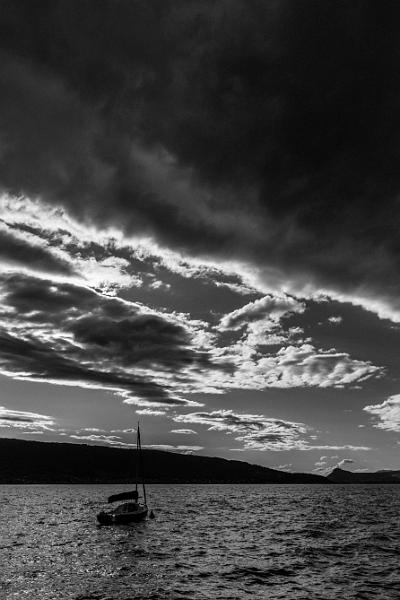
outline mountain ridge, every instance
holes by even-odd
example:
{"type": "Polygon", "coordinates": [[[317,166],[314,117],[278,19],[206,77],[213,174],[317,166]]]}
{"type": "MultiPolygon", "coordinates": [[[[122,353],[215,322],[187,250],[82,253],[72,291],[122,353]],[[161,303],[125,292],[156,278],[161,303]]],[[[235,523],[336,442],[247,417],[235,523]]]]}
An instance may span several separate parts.
{"type": "MultiPolygon", "coordinates": [[[[0,438],[0,484],[107,484],[131,483],[134,478],[135,450],[94,445],[62,442],[48,442],[0,438]]],[[[163,450],[142,449],[147,483],[201,483],[320,484],[400,484],[400,470],[383,470],[375,472],[352,472],[336,467],[326,476],[309,473],[292,473],[233,459],[177,453],[163,450]]]]}
{"type": "MultiPolygon", "coordinates": [[[[0,484],[28,483],[131,483],[134,476],[135,450],[83,444],[32,441],[3,438],[0,441],[0,456],[4,457],[0,462],[0,484]]],[[[290,473],[241,461],[212,457],[176,453],[159,450],[143,449],[142,454],[145,466],[146,481],[156,483],[328,483],[323,476],[306,473],[290,473]]]]}

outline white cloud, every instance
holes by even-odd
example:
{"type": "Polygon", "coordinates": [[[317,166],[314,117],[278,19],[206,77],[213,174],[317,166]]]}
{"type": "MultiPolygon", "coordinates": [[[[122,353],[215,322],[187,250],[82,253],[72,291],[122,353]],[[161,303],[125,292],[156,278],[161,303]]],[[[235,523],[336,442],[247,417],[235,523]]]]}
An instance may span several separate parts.
{"type": "MultiPolygon", "coordinates": [[[[352,464],[356,461],[349,458],[345,458],[340,461],[334,465],[330,464],[329,465],[330,461],[327,456],[322,456],[319,460],[315,462],[315,468],[312,470],[323,474],[327,474],[332,471],[333,468],[336,467],[342,468],[348,464],[352,464]]],[[[331,458],[338,458],[338,456],[330,457],[331,458]]],[[[366,448],[362,448],[360,449],[366,450],[366,448]]]]}
{"type": "Polygon", "coordinates": [[[172,433],[186,435],[196,434],[197,436],[197,432],[192,429],[174,429],[170,431],[172,433]]]}
{"type": "Polygon", "coordinates": [[[191,453],[199,451],[205,449],[201,446],[189,445],[177,445],[177,446],[166,444],[154,444],[150,445],[145,445],[141,446],[148,449],[177,452],[182,453],[191,453]]]}
{"type": "Polygon", "coordinates": [[[143,409],[139,409],[135,411],[136,413],[141,415],[156,416],[162,416],[166,415],[166,410],[161,410],[150,408],[145,408],[143,409]]]}
{"type": "Polygon", "coordinates": [[[352,459],[348,458],[344,458],[339,462],[337,463],[337,467],[341,468],[348,464],[353,464],[355,461],[352,459]]]}
{"type": "Polygon", "coordinates": [[[112,428],[111,433],[119,433],[130,434],[134,434],[136,433],[136,429],[134,428],[127,428],[123,429],[113,429],[112,428]]]}
{"type": "Polygon", "coordinates": [[[363,410],[371,414],[378,419],[374,423],[374,427],[390,431],[400,432],[400,394],[397,394],[390,397],[380,404],[365,406],[363,410]]]}
{"type": "Polygon", "coordinates": [[[215,372],[207,381],[208,385],[214,384],[215,388],[257,389],[261,390],[270,387],[290,388],[295,387],[341,387],[363,381],[373,376],[379,376],[383,373],[383,369],[365,361],[353,359],[346,353],[338,352],[334,349],[326,350],[317,350],[312,344],[290,345],[282,347],[277,353],[264,355],[253,344],[253,340],[245,339],[238,342],[230,347],[216,349],[215,353],[220,360],[224,359],[236,365],[236,371],[231,375],[221,372],[215,372]]]}
{"type": "Polygon", "coordinates": [[[80,431],[84,432],[91,433],[105,433],[105,430],[100,428],[92,427],[86,427],[88,428],[84,428],[80,431]]]}
{"type": "Polygon", "coordinates": [[[340,316],[330,316],[327,321],[333,325],[335,325],[340,324],[343,320],[344,319],[340,316]]]}
{"type": "Polygon", "coordinates": [[[110,256],[102,260],[98,259],[94,257],[84,258],[80,256],[74,256],[74,266],[76,271],[87,285],[108,295],[116,295],[119,290],[123,288],[142,287],[143,281],[139,276],[128,273],[126,269],[130,264],[128,260],[114,256],[110,256]]]}
{"type": "Polygon", "coordinates": [[[267,295],[265,297],[249,303],[242,307],[224,316],[221,320],[221,330],[238,329],[253,322],[262,321],[267,321],[271,325],[278,323],[280,319],[284,316],[294,312],[301,313],[305,311],[305,304],[287,295],[267,295]]]}

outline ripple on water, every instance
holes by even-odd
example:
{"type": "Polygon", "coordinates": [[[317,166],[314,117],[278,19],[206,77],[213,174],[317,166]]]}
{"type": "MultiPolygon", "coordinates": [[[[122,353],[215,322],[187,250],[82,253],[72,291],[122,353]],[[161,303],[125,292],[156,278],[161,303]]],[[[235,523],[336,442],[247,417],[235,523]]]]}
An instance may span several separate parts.
{"type": "Polygon", "coordinates": [[[125,600],[225,599],[313,600],[362,599],[397,600],[400,596],[400,580],[398,569],[400,532],[399,515],[400,486],[250,486],[236,485],[162,486],[149,486],[150,505],[157,508],[156,519],[132,526],[114,527],[97,527],[94,518],[103,501],[115,488],[108,486],[0,486],[2,517],[0,522],[1,560],[0,585],[6,592],[7,600],[38,598],[42,600],[125,600]]]}

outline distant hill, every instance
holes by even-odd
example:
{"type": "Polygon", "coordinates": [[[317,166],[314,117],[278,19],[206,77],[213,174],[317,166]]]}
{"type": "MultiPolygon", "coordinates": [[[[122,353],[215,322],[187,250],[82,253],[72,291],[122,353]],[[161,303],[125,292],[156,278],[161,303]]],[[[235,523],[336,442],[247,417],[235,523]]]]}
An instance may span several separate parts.
{"type": "Polygon", "coordinates": [[[382,471],[378,471],[378,473],[383,473],[387,475],[391,475],[393,477],[397,479],[400,479],[400,470],[380,470],[382,471]]]}
{"type": "Polygon", "coordinates": [[[389,471],[367,472],[350,472],[337,467],[326,477],[334,483],[349,484],[347,483],[370,484],[400,484],[400,471],[389,471]]]}
{"type": "MultiPolygon", "coordinates": [[[[80,444],[57,443],[15,440],[16,439],[0,439],[0,484],[29,483],[129,483],[133,481],[136,450],[120,449],[80,444]]],[[[304,483],[308,484],[331,483],[325,478],[315,474],[289,473],[240,461],[152,450],[142,450],[147,482],[159,483],[304,483]]]]}

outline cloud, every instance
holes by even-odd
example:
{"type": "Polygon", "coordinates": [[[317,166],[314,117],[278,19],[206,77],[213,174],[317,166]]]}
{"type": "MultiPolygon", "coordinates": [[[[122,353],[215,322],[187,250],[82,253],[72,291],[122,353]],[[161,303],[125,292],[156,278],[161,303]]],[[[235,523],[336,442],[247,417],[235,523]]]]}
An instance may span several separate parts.
{"type": "Polygon", "coordinates": [[[277,367],[281,369],[283,382],[289,381],[293,384],[297,381],[299,386],[306,384],[319,387],[340,386],[363,380],[383,371],[378,367],[374,366],[367,362],[352,359],[347,353],[338,352],[334,349],[326,351],[316,351],[311,344],[304,344],[299,347],[290,346],[279,350],[277,357],[277,367]]]}
{"type": "Polygon", "coordinates": [[[174,422],[196,424],[207,426],[209,430],[223,432],[234,435],[236,441],[242,442],[244,450],[278,450],[301,449],[305,445],[302,436],[307,433],[308,429],[304,424],[270,418],[260,415],[253,414],[235,413],[231,410],[223,409],[210,412],[203,412],[175,415],[174,422]]]}
{"type": "Polygon", "coordinates": [[[127,428],[123,429],[115,429],[111,430],[111,433],[119,433],[130,434],[134,434],[136,433],[136,429],[134,428],[127,428]]]}
{"type": "Polygon", "coordinates": [[[187,435],[196,434],[197,436],[197,432],[192,429],[175,429],[171,430],[171,433],[187,435]]]}
{"type": "Polygon", "coordinates": [[[23,196],[18,197],[2,194],[0,198],[0,212],[3,217],[3,227],[11,239],[10,243],[5,244],[5,249],[14,262],[19,256],[7,247],[16,242],[25,244],[26,250],[17,264],[27,271],[40,270],[54,274],[67,274],[64,268],[66,264],[74,283],[84,284],[109,295],[114,295],[121,289],[128,287],[142,287],[147,285],[149,289],[170,289],[170,284],[159,279],[161,273],[173,273],[185,279],[197,279],[217,287],[225,287],[241,295],[258,294],[245,273],[238,272],[238,266],[227,262],[222,263],[209,259],[200,260],[159,245],[149,238],[141,236],[126,237],[121,230],[111,229],[100,230],[90,224],[79,222],[60,207],[54,208],[37,199],[33,199],[23,196]],[[44,269],[42,260],[38,266],[33,259],[37,248],[44,253],[47,261],[52,261],[52,265],[44,269]]]}
{"type": "Polygon", "coordinates": [[[60,275],[72,275],[74,270],[72,264],[68,262],[67,257],[62,257],[61,255],[51,251],[44,243],[39,244],[36,239],[30,239],[26,234],[23,236],[18,236],[3,224],[0,219],[0,256],[3,270],[5,265],[10,266],[16,266],[46,273],[57,273],[60,275]]]}
{"type": "Polygon", "coordinates": [[[310,446],[309,450],[310,449],[331,450],[341,450],[362,451],[368,451],[372,450],[372,448],[367,446],[357,446],[350,444],[336,445],[332,445],[329,444],[325,445],[318,445],[310,446]]]}
{"type": "Polygon", "coordinates": [[[341,316],[331,316],[328,318],[328,322],[333,325],[337,325],[341,323],[342,323],[343,319],[341,316]]]}
{"type": "Polygon", "coordinates": [[[364,446],[319,444],[315,442],[316,436],[312,435],[312,428],[304,424],[281,419],[277,419],[255,414],[237,413],[229,409],[221,409],[209,412],[199,412],[183,414],[175,414],[170,417],[177,423],[194,424],[205,426],[211,431],[223,432],[229,435],[233,435],[235,440],[241,443],[242,447],[230,449],[236,451],[249,450],[253,451],[316,450],[343,450],[368,451],[372,449],[364,446]]]}
{"type": "Polygon", "coordinates": [[[129,287],[140,287],[144,284],[140,273],[134,273],[132,267],[137,266],[139,261],[134,259],[134,250],[128,245],[120,247],[110,234],[101,234],[92,227],[79,224],[68,216],[63,209],[50,207],[38,200],[33,200],[26,197],[18,197],[2,194],[0,198],[0,212],[3,217],[0,221],[0,258],[2,258],[2,270],[12,271],[15,267],[34,275],[38,271],[43,274],[50,274],[64,280],[68,279],[75,284],[85,285],[109,295],[115,295],[121,289],[129,287]]]}
{"type": "MultiPolygon", "coordinates": [[[[341,460],[334,465],[330,464],[331,459],[338,458],[338,456],[333,456],[329,457],[325,456],[319,459],[319,460],[315,462],[315,468],[312,470],[323,474],[327,474],[331,472],[333,468],[337,467],[342,468],[348,465],[353,464],[357,461],[349,458],[345,458],[341,460]]],[[[366,448],[360,447],[356,448],[354,447],[352,448],[348,446],[347,448],[342,447],[342,449],[365,450],[370,450],[370,448],[366,448]]]]}
{"type": "MultiPolygon", "coordinates": [[[[0,290],[2,294],[2,310],[0,314],[0,371],[15,378],[102,389],[117,393],[130,403],[146,403],[164,406],[197,404],[181,398],[173,391],[176,373],[183,370],[213,368],[204,352],[193,345],[189,329],[177,319],[152,312],[139,305],[99,294],[85,287],[22,275],[13,274],[0,278],[0,290]]],[[[186,379],[181,373],[180,380],[186,379]]]]}
{"type": "Polygon", "coordinates": [[[338,462],[336,466],[340,468],[345,466],[346,465],[355,463],[355,461],[353,459],[345,458],[338,462]]]}
{"type": "Polygon", "coordinates": [[[321,461],[321,460],[315,462],[315,466],[313,470],[314,472],[321,473],[323,474],[328,472],[330,470],[326,461],[321,461]]]}
{"type": "Polygon", "coordinates": [[[269,295],[262,298],[251,302],[227,315],[225,315],[221,321],[221,329],[238,329],[249,324],[249,323],[266,320],[273,324],[278,322],[284,316],[295,312],[300,313],[305,311],[305,304],[289,296],[277,296],[269,295]]]}
{"type": "Polygon", "coordinates": [[[69,438],[77,440],[81,442],[91,442],[95,444],[105,444],[110,446],[125,447],[127,448],[136,447],[136,443],[128,443],[122,440],[119,436],[107,435],[98,435],[94,434],[88,435],[84,435],[70,434],[69,438]]]}
{"type": "Polygon", "coordinates": [[[83,432],[96,433],[105,433],[105,430],[100,428],[93,427],[89,427],[87,428],[83,428],[82,430],[83,432]]]}
{"type": "MultiPolygon", "coordinates": [[[[264,389],[268,387],[316,386],[321,387],[351,385],[374,376],[382,375],[383,369],[334,350],[319,350],[303,337],[304,331],[298,327],[288,327],[285,317],[306,311],[304,302],[285,294],[274,293],[249,303],[223,317],[215,327],[206,322],[195,321],[186,315],[157,313],[141,306],[107,298],[126,285],[137,285],[135,278],[142,282],[162,265],[183,277],[199,277],[215,283],[241,280],[230,272],[190,259],[185,260],[177,254],[142,241],[128,244],[124,238],[116,239],[76,222],[60,210],[46,208],[38,201],[2,196],[1,207],[9,227],[20,235],[28,230],[34,244],[45,242],[50,250],[73,267],[74,276],[57,278],[51,285],[33,274],[26,276],[9,273],[6,278],[7,303],[22,316],[30,315],[31,322],[26,325],[37,328],[41,319],[50,329],[63,321],[63,310],[76,311],[75,317],[62,325],[70,327],[67,334],[92,353],[102,352],[110,360],[114,354],[118,361],[140,362],[142,372],[145,362],[174,363],[179,371],[186,374],[178,383],[172,374],[160,373],[157,378],[164,388],[172,385],[175,389],[175,404],[183,404],[185,396],[194,392],[196,387],[206,393],[220,393],[227,389],[264,389]],[[238,340],[226,338],[239,330],[241,336],[238,340]]],[[[135,395],[124,398],[135,404],[135,395]]],[[[153,374],[147,368],[146,377],[153,374]]]]}
{"type": "MultiPolygon", "coordinates": [[[[180,325],[156,314],[143,314],[136,313],[117,320],[115,315],[97,315],[83,316],[78,320],[74,320],[68,327],[77,343],[81,344],[95,352],[110,356],[118,356],[120,362],[127,365],[140,364],[157,364],[165,368],[172,367],[178,368],[183,365],[188,364],[197,360],[201,363],[201,356],[190,350],[191,343],[188,332],[180,325]]],[[[208,361],[204,355],[204,365],[208,361]]]]}
{"type": "Polygon", "coordinates": [[[150,445],[144,445],[141,447],[152,450],[157,450],[175,452],[186,454],[190,454],[205,449],[201,446],[179,445],[176,446],[167,444],[154,444],[150,445]]]}
{"type": "Polygon", "coordinates": [[[315,445],[309,448],[309,449],[332,450],[340,450],[363,451],[368,451],[372,450],[372,448],[367,446],[357,446],[350,444],[336,445],[332,445],[328,444],[326,445],[315,445]]]}
{"type": "Polygon", "coordinates": [[[23,2],[3,6],[0,105],[0,183],[5,190],[43,199],[101,227],[111,225],[154,237],[163,245],[197,255],[234,259],[243,265],[253,265],[264,282],[274,281],[292,294],[325,292],[358,302],[382,315],[400,319],[397,232],[399,177],[398,168],[399,127],[395,109],[399,101],[396,79],[399,43],[395,28],[400,10],[397,4],[339,3],[255,2],[170,1],[85,3],[61,0],[36,9],[23,2]]]}
{"type": "Polygon", "coordinates": [[[270,387],[290,388],[295,387],[342,387],[364,381],[375,376],[382,376],[384,370],[380,367],[374,366],[370,362],[354,359],[344,352],[339,352],[334,349],[326,350],[318,350],[312,344],[306,343],[298,345],[284,345],[275,352],[261,351],[258,347],[263,342],[259,337],[255,339],[249,336],[229,347],[217,349],[216,353],[227,361],[233,363],[236,367],[234,374],[230,377],[225,373],[216,373],[208,380],[209,385],[215,381],[215,387],[246,389],[264,389],[270,387]]]}
{"type": "Polygon", "coordinates": [[[21,429],[26,433],[32,430],[36,433],[38,432],[49,431],[53,430],[56,424],[55,419],[50,416],[32,412],[8,409],[0,405],[0,427],[4,428],[21,429]]]}
{"type": "Polygon", "coordinates": [[[135,412],[140,415],[157,416],[162,416],[166,415],[166,410],[155,409],[151,408],[145,408],[141,409],[137,409],[135,412]]]}
{"type": "MultiPolygon", "coordinates": [[[[94,289],[73,278],[40,276],[29,273],[9,271],[0,276],[0,292],[2,303],[0,314],[0,369],[3,374],[20,379],[107,390],[120,396],[126,403],[136,405],[143,409],[164,410],[169,407],[200,406],[199,400],[190,400],[190,395],[201,393],[222,393],[231,389],[261,390],[270,387],[322,387],[350,385],[381,374],[382,369],[367,362],[353,359],[347,354],[329,350],[321,350],[295,340],[302,332],[292,328],[285,330],[281,322],[286,314],[305,309],[296,299],[271,295],[259,303],[249,303],[234,316],[230,315],[228,322],[248,322],[239,340],[227,340],[226,345],[220,340],[221,330],[209,323],[191,318],[185,314],[151,310],[139,303],[125,300],[94,289]],[[276,330],[271,332],[264,321],[273,318],[276,330]],[[269,350],[268,344],[279,344],[280,348],[269,350]]],[[[21,202],[21,212],[32,208],[21,202]]],[[[96,258],[101,257],[99,240],[96,258]]],[[[131,265],[125,257],[124,269],[131,265]]]]}
{"type": "Polygon", "coordinates": [[[379,404],[365,406],[363,410],[369,413],[375,417],[374,427],[389,431],[400,432],[400,395],[393,395],[379,404]]]}

